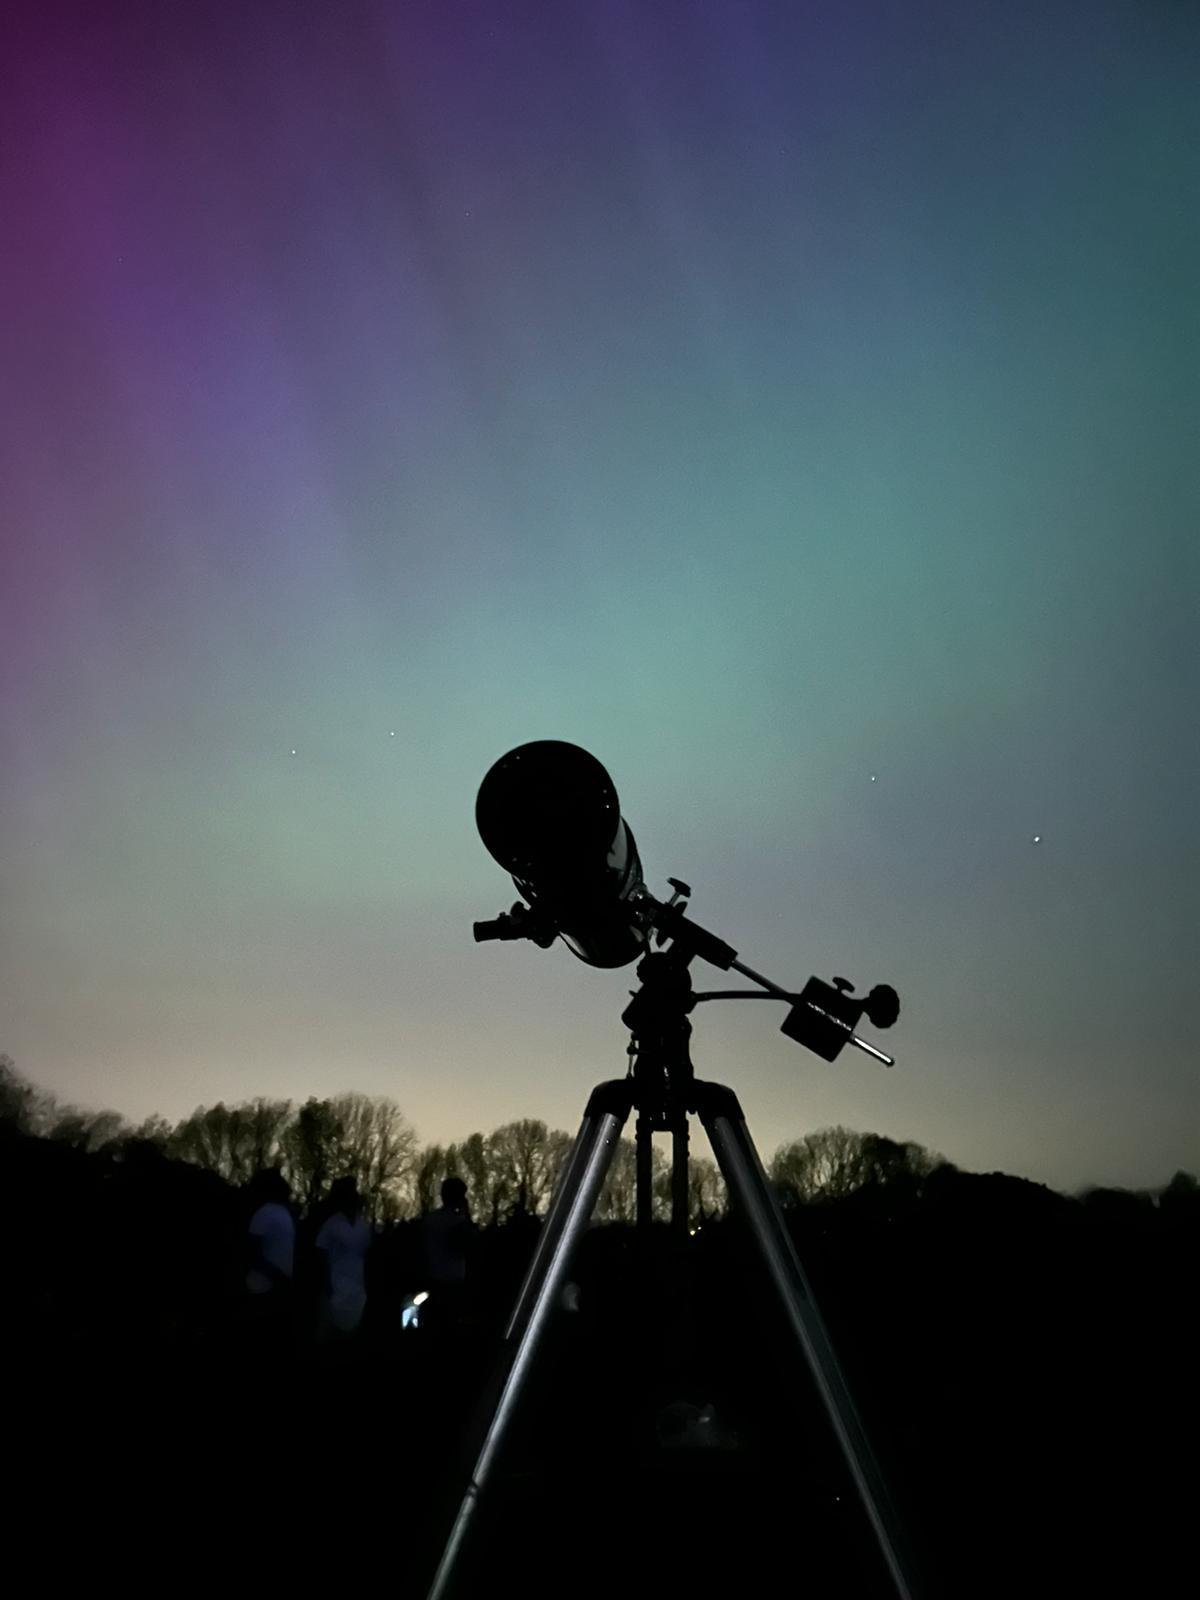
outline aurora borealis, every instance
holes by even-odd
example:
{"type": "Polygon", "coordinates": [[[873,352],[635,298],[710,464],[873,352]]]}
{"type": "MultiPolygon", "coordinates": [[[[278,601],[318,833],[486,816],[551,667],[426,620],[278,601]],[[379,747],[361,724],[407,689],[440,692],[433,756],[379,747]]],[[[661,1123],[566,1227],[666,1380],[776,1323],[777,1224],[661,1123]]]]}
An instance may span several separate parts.
{"type": "Polygon", "coordinates": [[[779,982],[840,974],[900,990],[895,1070],[807,1056],[777,1033],[782,1007],[702,1007],[693,1053],[700,1072],[735,1084],[761,1149],[830,1121],[920,1140],[960,1163],[1054,1182],[1159,1183],[1200,1161],[1200,1100],[1187,999],[1199,952],[1196,616],[1198,13],[1178,3],[726,0],[33,5],[9,21],[0,112],[0,603],[5,641],[0,676],[0,1048],[55,1094],[139,1116],[257,1094],[392,1093],[427,1140],[528,1115],[573,1128],[592,1082],[625,1070],[621,1006],[633,973],[589,971],[562,950],[471,944],[470,925],[514,898],[473,831],[474,790],[493,759],[525,739],[563,738],[590,748],[613,774],[655,892],[671,872],[694,885],[693,914],[779,982]]]}

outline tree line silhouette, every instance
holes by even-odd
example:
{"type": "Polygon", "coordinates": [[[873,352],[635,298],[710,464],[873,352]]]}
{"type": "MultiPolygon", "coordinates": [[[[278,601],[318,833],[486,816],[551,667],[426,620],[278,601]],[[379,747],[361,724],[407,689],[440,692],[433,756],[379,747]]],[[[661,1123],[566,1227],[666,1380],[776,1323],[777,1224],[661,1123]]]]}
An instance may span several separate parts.
{"type": "MultiPolygon", "coordinates": [[[[537,1119],[517,1119],[486,1133],[476,1132],[456,1142],[423,1144],[393,1098],[350,1092],[301,1102],[257,1097],[239,1103],[202,1106],[173,1124],[158,1114],[133,1125],[112,1110],[89,1111],[61,1103],[20,1076],[11,1057],[0,1055],[0,1121],[17,1130],[71,1148],[120,1160],[130,1153],[154,1151],[214,1174],[232,1186],[242,1187],[258,1172],[278,1167],[303,1212],[318,1206],[338,1178],[352,1178],[373,1224],[393,1223],[426,1213],[436,1205],[441,1183],[449,1175],[466,1182],[471,1213],[480,1224],[496,1226],[515,1217],[543,1215],[572,1144],[572,1136],[537,1119]]],[[[599,1221],[631,1222],[636,1210],[634,1141],[623,1138],[596,1210],[599,1221]]],[[[712,1160],[693,1156],[689,1164],[691,1222],[695,1226],[723,1210],[723,1184],[712,1160]]],[[[656,1211],[665,1217],[670,1207],[670,1174],[666,1155],[654,1148],[656,1211]]]]}
{"type": "MultiPolygon", "coordinates": [[[[278,1167],[303,1212],[318,1206],[338,1178],[353,1179],[372,1223],[392,1223],[422,1215],[435,1207],[442,1180],[453,1175],[466,1183],[471,1214],[479,1224],[494,1226],[544,1214],[572,1144],[572,1135],[536,1119],[517,1119],[486,1133],[475,1132],[458,1141],[423,1145],[394,1098],[351,1092],[297,1102],[258,1096],[238,1103],[201,1106],[174,1124],[156,1114],[134,1125],[113,1110],[86,1110],[63,1104],[22,1077],[10,1056],[0,1054],[0,1126],[63,1146],[119,1160],[131,1153],[152,1151],[210,1172],[234,1187],[244,1186],[259,1172],[278,1167]]],[[[958,1170],[921,1144],[834,1125],[781,1144],[768,1163],[768,1174],[786,1209],[833,1202],[882,1188],[919,1194],[933,1173],[958,1170]]],[[[623,1138],[598,1204],[597,1221],[632,1223],[636,1213],[635,1145],[623,1138]]],[[[710,1158],[689,1158],[690,1223],[695,1227],[724,1213],[724,1182],[710,1158]]],[[[1175,1203],[1196,1192],[1196,1176],[1180,1170],[1161,1191],[1088,1190],[1083,1199],[1094,1207],[1175,1203]]],[[[670,1208],[670,1168],[664,1149],[653,1147],[655,1214],[665,1220],[670,1208]]]]}

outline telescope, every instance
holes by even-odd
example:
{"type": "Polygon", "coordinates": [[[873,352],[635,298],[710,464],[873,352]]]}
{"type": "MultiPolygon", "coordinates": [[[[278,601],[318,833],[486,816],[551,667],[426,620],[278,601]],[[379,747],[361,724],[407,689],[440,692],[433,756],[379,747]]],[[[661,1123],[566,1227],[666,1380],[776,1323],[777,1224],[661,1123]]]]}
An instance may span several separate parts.
{"type": "Polygon", "coordinates": [[[592,966],[615,969],[636,960],[640,984],[621,1016],[631,1035],[628,1075],[596,1086],[544,1221],[536,1249],[504,1334],[498,1370],[488,1393],[495,1398],[478,1427],[467,1484],[427,1598],[437,1600],[481,1592],[464,1578],[469,1539],[565,1286],[570,1263],[595,1206],[629,1115],[636,1109],[637,1222],[643,1235],[652,1217],[652,1135],[664,1131],[672,1136],[671,1206],[673,1231],[682,1248],[687,1246],[689,1116],[696,1113],[705,1127],[734,1210],[743,1218],[800,1358],[795,1368],[807,1365],[872,1531],[889,1585],[899,1600],[914,1600],[903,1536],[803,1268],[732,1089],[695,1078],[689,1051],[690,1013],[699,1001],[733,998],[778,999],[790,1004],[782,1032],[831,1062],[848,1042],[890,1068],[894,1059],[854,1032],[864,1012],[876,1027],[888,1028],[900,1013],[896,991],[884,984],[857,999],[848,980],[811,978],[797,994],[742,964],[734,948],[686,915],[691,889],[672,877],[670,899],[660,901],[646,887],[636,844],[610,775],[595,756],[568,742],[549,740],[522,744],[493,764],[479,788],[475,814],[482,841],[523,897],[507,914],[474,925],[475,941],[527,939],[548,949],[559,937],[578,958],[592,966]],[[757,989],[695,993],[688,968],[695,958],[749,978],[757,989]]]}
{"type": "Polygon", "coordinates": [[[558,937],[582,961],[601,968],[621,967],[671,938],[676,948],[724,970],[734,969],[753,980],[764,992],[726,991],[694,996],[692,1000],[772,997],[793,1002],[780,1031],[831,1062],[848,1042],[889,1068],[895,1059],[853,1032],[864,1012],[875,1027],[889,1028],[899,1015],[897,992],[885,984],[856,1000],[849,980],[811,978],[798,996],[742,965],[731,947],[684,915],[691,891],[680,879],[667,879],[674,893],[665,904],[647,890],[633,833],[621,813],[616,787],[604,766],[586,750],[565,741],[547,740],[522,744],[499,759],[485,775],[476,800],[476,825],[486,849],[512,879],[523,900],[495,919],[474,923],[475,941],[528,939],[547,949],[558,937]]]}

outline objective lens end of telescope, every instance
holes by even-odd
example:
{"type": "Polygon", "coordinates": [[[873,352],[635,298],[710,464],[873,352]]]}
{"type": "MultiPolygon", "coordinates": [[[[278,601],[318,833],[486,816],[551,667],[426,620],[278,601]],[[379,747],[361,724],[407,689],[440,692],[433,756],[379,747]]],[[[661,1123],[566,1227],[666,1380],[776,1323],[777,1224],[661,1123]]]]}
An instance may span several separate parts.
{"type": "Polygon", "coordinates": [[[565,741],[545,740],[521,745],[500,758],[485,775],[476,799],[476,822],[481,839],[494,860],[511,874],[515,886],[530,904],[513,910],[518,929],[483,933],[484,938],[529,938],[546,948],[559,936],[580,960],[599,967],[623,966],[643,954],[647,938],[636,916],[637,895],[644,885],[634,837],[621,816],[617,792],[606,769],[588,752],[565,741]]]}

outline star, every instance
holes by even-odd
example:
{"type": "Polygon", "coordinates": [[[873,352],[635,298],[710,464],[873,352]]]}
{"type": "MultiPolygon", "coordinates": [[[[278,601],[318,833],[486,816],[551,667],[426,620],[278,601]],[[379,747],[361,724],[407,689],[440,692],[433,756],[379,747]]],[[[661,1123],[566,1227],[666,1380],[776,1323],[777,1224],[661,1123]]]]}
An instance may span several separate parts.
{"type": "Polygon", "coordinates": [[[294,758],[297,754],[297,749],[291,749],[290,754],[294,758]]]}
{"type": "Polygon", "coordinates": [[[877,781],[877,775],[871,773],[870,777],[870,781],[873,783],[877,781]]]}
{"type": "Polygon", "coordinates": [[[1040,844],[1042,836],[1039,834],[1033,836],[1032,841],[1033,844],[1040,844]]]}

